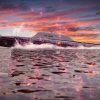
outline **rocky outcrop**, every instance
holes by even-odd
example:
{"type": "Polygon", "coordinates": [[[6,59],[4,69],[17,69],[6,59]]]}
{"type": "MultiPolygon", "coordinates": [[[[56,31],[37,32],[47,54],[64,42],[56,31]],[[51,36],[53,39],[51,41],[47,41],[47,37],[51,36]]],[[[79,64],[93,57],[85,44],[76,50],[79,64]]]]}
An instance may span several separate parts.
{"type": "Polygon", "coordinates": [[[5,36],[1,36],[0,39],[0,46],[9,47],[11,47],[15,45],[16,41],[17,41],[22,45],[25,43],[30,41],[30,38],[22,37],[15,37],[5,36]]]}

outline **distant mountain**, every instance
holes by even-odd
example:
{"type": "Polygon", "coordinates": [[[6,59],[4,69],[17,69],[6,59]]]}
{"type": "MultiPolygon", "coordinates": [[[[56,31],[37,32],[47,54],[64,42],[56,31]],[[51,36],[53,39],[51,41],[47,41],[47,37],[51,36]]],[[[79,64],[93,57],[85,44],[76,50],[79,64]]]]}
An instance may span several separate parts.
{"type": "Polygon", "coordinates": [[[32,39],[33,40],[39,40],[37,39],[44,40],[53,40],[66,41],[71,41],[73,40],[68,37],[63,35],[61,35],[54,33],[50,33],[40,32],[36,34],[32,39]]]}
{"type": "Polygon", "coordinates": [[[87,47],[96,46],[95,44],[90,43],[78,42],[74,41],[70,38],[66,36],[57,34],[55,33],[50,33],[40,32],[38,33],[33,37],[31,39],[32,42],[36,44],[49,43],[54,44],[59,46],[68,47],[74,47],[83,46],[87,47]]]}
{"type": "Polygon", "coordinates": [[[70,42],[74,41],[73,40],[66,36],[57,34],[55,33],[48,33],[44,32],[41,32],[37,33],[34,37],[33,36],[31,41],[35,44],[49,43],[54,44],[60,46],[65,46],[63,47],[70,45],[68,46],[72,46],[72,44],[70,42]]]}

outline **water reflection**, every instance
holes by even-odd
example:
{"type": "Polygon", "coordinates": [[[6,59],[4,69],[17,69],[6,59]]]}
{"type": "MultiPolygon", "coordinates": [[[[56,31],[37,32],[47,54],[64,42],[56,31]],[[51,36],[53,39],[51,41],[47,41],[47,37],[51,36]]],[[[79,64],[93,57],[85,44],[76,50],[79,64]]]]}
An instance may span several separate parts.
{"type": "Polygon", "coordinates": [[[51,50],[53,49],[45,50],[26,50],[22,50],[16,49],[12,51],[11,59],[12,59],[10,63],[7,65],[9,74],[0,75],[0,95],[1,95],[0,99],[9,100],[19,100],[23,98],[25,100],[75,100],[99,100],[100,86],[100,61],[100,50],[51,50]]]}

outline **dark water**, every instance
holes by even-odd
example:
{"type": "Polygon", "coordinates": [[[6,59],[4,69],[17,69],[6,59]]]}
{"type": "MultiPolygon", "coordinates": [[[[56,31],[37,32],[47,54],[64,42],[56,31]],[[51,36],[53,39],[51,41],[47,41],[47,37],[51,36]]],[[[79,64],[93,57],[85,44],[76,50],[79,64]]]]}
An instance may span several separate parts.
{"type": "Polygon", "coordinates": [[[23,50],[13,49],[11,55],[11,59],[10,63],[6,62],[8,66],[6,66],[6,69],[8,73],[8,75],[4,74],[5,75],[0,76],[0,100],[100,100],[100,50],[38,50],[23,50]]]}

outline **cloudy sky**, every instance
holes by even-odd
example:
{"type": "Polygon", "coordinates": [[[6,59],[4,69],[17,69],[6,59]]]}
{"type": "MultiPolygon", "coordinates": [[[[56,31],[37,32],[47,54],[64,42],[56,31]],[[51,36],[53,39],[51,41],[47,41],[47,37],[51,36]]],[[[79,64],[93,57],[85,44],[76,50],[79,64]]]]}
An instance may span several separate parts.
{"type": "Polygon", "coordinates": [[[61,34],[65,35],[71,38],[76,41],[85,42],[99,43],[100,45],[100,13],[96,14],[97,11],[100,11],[100,0],[0,0],[0,35],[8,35],[13,36],[11,35],[20,36],[33,36],[38,32],[49,32],[61,34]]]}

